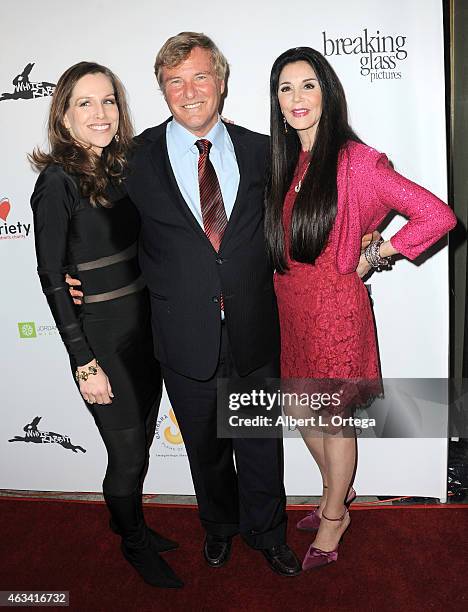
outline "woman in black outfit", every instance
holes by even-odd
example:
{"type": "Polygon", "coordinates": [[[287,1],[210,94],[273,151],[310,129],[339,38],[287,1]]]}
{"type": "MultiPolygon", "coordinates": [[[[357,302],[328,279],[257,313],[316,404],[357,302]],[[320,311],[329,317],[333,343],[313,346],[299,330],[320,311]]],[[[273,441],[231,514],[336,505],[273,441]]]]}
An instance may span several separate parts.
{"type": "Polygon", "coordinates": [[[123,87],[112,71],[95,63],[80,62],[67,70],[58,81],[51,105],[48,128],[50,154],[35,150],[30,159],[40,172],[31,201],[34,217],[36,249],[40,280],[56,323],[69,354],[73,373],[86,404],[93,416],[108,452],[108,463],[103,485],[104,496],[111,515],[111,528],[122,536],[122,553],[148,583],[162,587],[181,587],[182,583],[158,553],[176,548],[177,544],[159,535],[146,526],[143,515],[141,495],[161,392],[161,378],[159,366],[153,355],[149,302],[137,261],[138,213],[121,187],[128,152],[133,134],[123,87]],[[86,296],[79,310],[74,306],[63,278],[67,271],[80,279],[86,296]]]}

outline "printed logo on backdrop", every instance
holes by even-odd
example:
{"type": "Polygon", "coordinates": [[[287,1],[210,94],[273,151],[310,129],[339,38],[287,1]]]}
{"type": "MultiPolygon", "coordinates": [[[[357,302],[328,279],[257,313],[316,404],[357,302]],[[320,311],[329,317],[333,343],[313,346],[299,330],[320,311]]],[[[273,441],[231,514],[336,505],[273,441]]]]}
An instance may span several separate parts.
{"type": "Polygon", "coordinates": [[[53,323],[43,324],[37,324],[33,321],[29,321],[25,322],[17,322],[18,327],[19,339],[34,339],[40,337],[57,336],[58,334],[57,326],[53,323]]]}
{"type": "Polygon", "coordinates": [[[0,240],[26,239],[30,236],[31,223],[26,223],[21,220],[7,220],[11,212],[12,208],[10,201],[8,197],[0,197],[0,240]]]}
{"type": "Polygon", "coordinates": [[[9,100],[17,100],[19,99],[26,100],[46,97],[52,95],[57,84],[41,81],[38,82],[30,80],[29,76],[35,64],[36,63],[28,63],[20,74],[18,74],[12,79],[13,88],[13,92],[5,92],[1,94],[0,101],[9,100]]]}
{"type": "Polygon", "coordinates": [[[22,428],[26,435],[20,436],[18,435],[7,441],[12,442],[20,442],[40,444],[57,444],[66,449],[76,453],[80,451],[85,454],[86,449],[81,446],[72,444],[70,437],[68,435],[55,433],[50,431],[42,431],[38,429],[38,425],[42,417],[38,416],[22,428]]]}
{"type": "Polygon", "coordinates": [[[155,433],[155,439],[157,440],[156,455],[165,457],[170,456],[186,456],[185,448],[178,424],[172,408],[171,407],[168,411],[166,411],[157,419],[155,433]]]}
{"type": "Polygon", "coordinates": [[[34,322],[19,322],[18,324],[19,338],[25,339],[36,338],[37,336],[35,324],[34,322]]]}
{"type": "Polygon", "coordinates": [[[385,35],[379,30],[372,32],[365,28],[358,35],[343,37],[338,37],[323,31],[323,56],[354,56],[358,62],[359,71],[362,76],[369,79],[371,83],[383,80],[401,79],[403,75],[402,69],[407,58],[407,37],[402,35],[385,35]]]}

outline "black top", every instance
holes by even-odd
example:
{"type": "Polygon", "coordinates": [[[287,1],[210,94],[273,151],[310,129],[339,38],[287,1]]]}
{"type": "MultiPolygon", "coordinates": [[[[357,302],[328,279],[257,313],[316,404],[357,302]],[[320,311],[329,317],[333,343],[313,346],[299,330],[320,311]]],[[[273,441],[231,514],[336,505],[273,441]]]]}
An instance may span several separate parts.
{"type": "Polygon", "coordinates": [[[141,289],[140,270],[138,265],[136,244],[140,226],[139,216],[130,199],[119,190],[113,187],[108,190],[112,205],[108,208],[91,206],[89,199],[80,197],[76,179],[71,177],[59,165],[51,165],[42,172],[38,178],[31,200],[34,218],[36,252],[40,281],[59,331],[70,355],[78,365],[86,364],[94,358],[93,349],[83,331],[81,321],[84,315],[82,310],[74,305],[64,278],[67,272],[81,280],[86,302],[102,302],[141,289]]]}

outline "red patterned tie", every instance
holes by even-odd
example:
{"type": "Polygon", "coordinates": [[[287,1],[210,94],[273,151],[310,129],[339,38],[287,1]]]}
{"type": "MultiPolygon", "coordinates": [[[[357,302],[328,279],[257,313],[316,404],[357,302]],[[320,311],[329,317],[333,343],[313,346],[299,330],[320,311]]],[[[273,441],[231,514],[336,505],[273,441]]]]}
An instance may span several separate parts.
{"type": "Polygon", "coordinates": [[[199,181],[200,201],[204,230],[214,249],[218,252],[227,223],[227,218],[221,191],[215,170],[209,158],[211,143],[206,138],[195,142],[200,153],[198,161],[198,173],[199,181]]]}
{"type": "MultiPolygon", "coordinates": [[[[219,182],[214,168],[209,158],[209,154],[212,143],[204,138],[195,142],[200,153],[198,161],[198,170],[200,201],[204,230],[214,249],[218,252],[227,223],[227,218],[219,182]]],[[[221,294],[220,299],[220,304],[221,310],[224,310],[223,298],[221,294]]]]}

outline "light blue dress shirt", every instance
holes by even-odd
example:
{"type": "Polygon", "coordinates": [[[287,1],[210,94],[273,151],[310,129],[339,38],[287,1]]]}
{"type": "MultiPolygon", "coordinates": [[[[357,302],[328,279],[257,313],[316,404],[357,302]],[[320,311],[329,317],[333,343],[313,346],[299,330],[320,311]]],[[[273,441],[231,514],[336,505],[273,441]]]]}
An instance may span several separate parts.
{"type": "MultiPolygon", "coordinates": [[[[203,223],[200,202],[198,174],[198,167],[199,151],[195,144],[198,138],[176,121],[172,120],[167,124],[166,133],[168,156],[180,191],[185,201],[199,224],[203,229],[203,223]]],[[[211,142],[210,158],[218,178],[228,221],[232,212],[234,205],[239,185],[240,175],[232,141],[224,124],[219,120],[203,138],[211,142]]]]}

